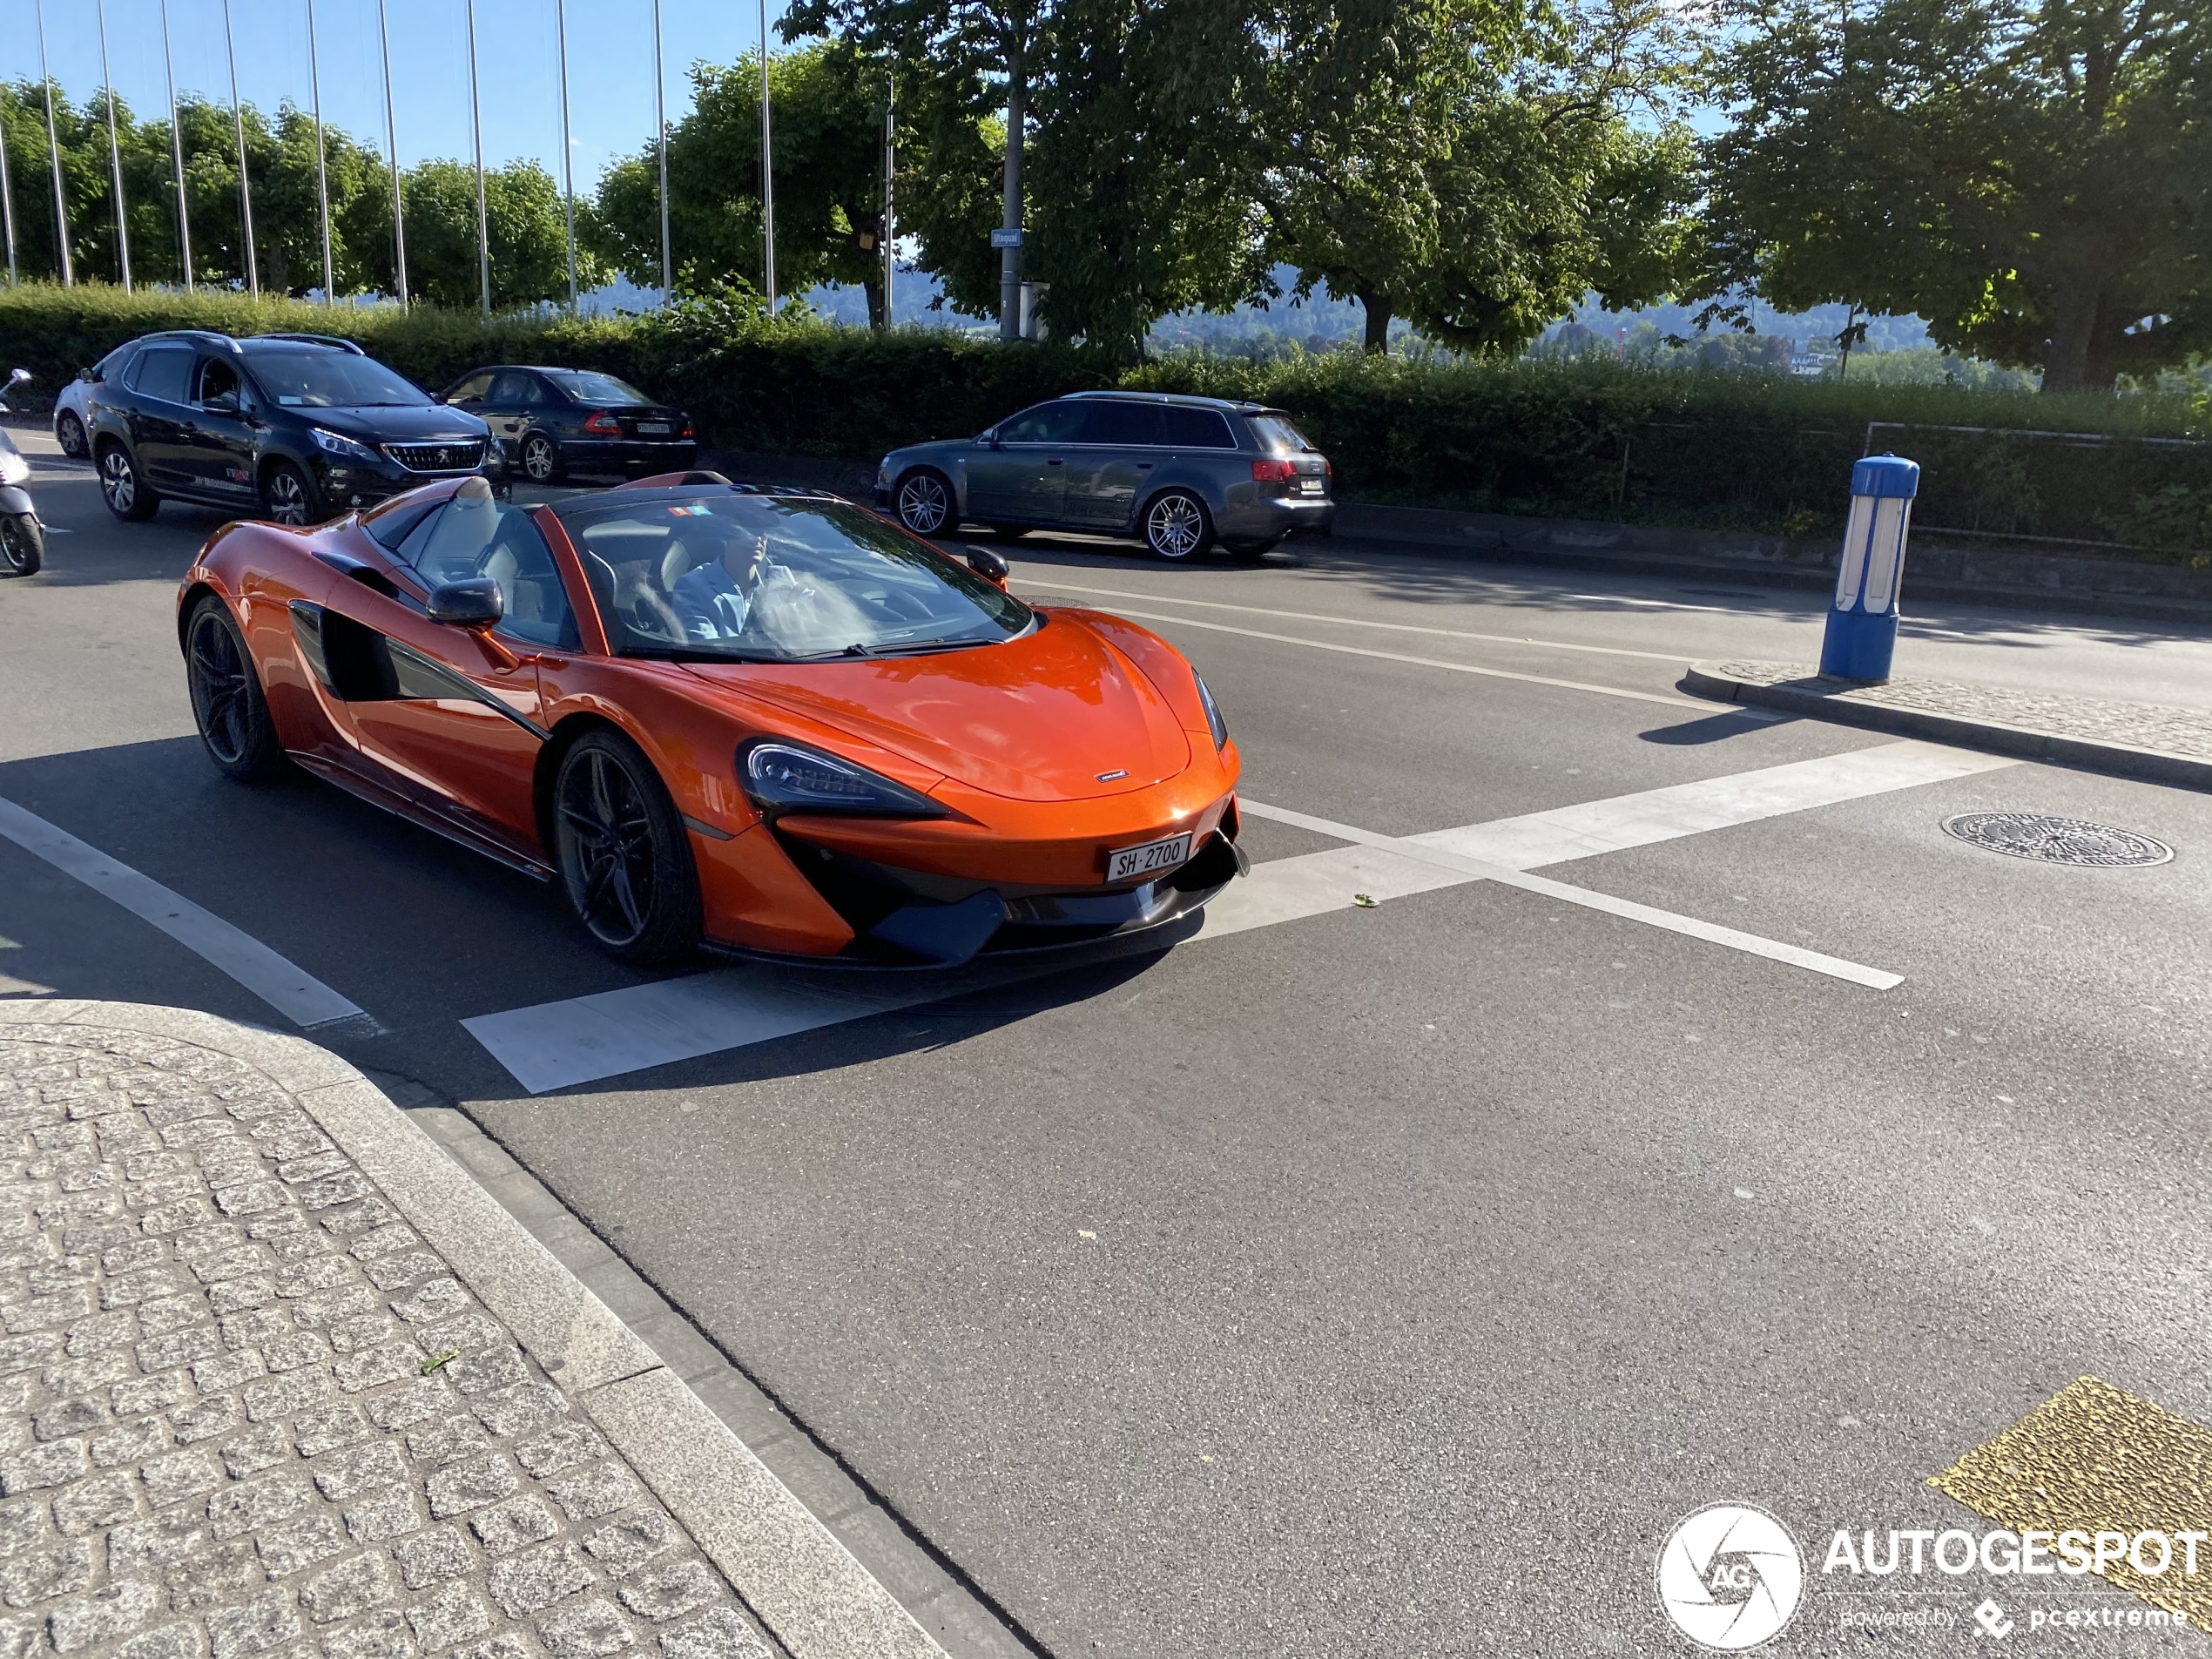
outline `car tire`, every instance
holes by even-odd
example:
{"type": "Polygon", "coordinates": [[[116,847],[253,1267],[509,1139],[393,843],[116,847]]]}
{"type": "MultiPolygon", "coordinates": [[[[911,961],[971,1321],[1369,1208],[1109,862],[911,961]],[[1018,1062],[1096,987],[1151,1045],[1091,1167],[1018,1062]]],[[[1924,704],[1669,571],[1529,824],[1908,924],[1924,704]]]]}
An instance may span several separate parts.
{"type": "Polygon", "coordinates": [[[275,523],[300,529],[320,523],[328,516],[315,484],[299,466],[285,460],[273,463],[264,475],[260,491],[264,516],[275,523]]]}
{"type": "Polygon", "coordinates": [[[188,687],[199,731],[211,760],[226,777],[243,784],[258,784],[280,777],[287,768],[285,755],[246,644],[222,599],[210,593],[197,604],[186,624],[185,647],[188,687]]]}
{"type": "Polygon", "coordinates": [[[42,568],[44,549],[44,529],[34,514],[0,516],[0,573],[21,577],[36,574],[42,568]]]}
{"type": "Polygon", "coordinates": [[[1223,543],[1224,549],[1231,557],[1241,562],[1258,563],[1279,543],[1281,537],[1269,537],[1256,542],[1245,541],[1223,543]]]}
{"type": "Polygon", "coordinates": [[[901,524],[914,533],[925,537],[952,531],[956,526],[955,497],[950,481],[943,474],[931,469],[917,469],[900,477],[894,491],[894,506],[901,524]]]}
{"type": "Polygon", "coordinates": [[[72,411],[64,410],[57,417],[55,429],[57,441],[64,454],[71,458],[82,459],[88,455],[88,439],[82,420],[72,411]]]}
{"type": "Polygon", "coordinates": [[[588,732],[563,755],[553,786],[554,851],[572,910],[600,950],[620,961],[642,964],[663,963],[692,953],[698,947],[702,923],[698,874],[683,820],[645,754],[624,735],[605,729],[588,732]]]}
{"type": "Polygon", "coordinates": [[[1170,488],[1152,499],[1146,506],[1141,526],[1144,543],[1155,556],[1171,563],[1185,563],[1200,556],[1211,545],[1214,535],[1211,517],[1203,501],[1190,490],[1170,488]]]}
{"type": "Polygon", "coordinates": [[[153,516],[160,503],[160,496],[145,483],[127,448],[119,442],[110,442],[100,453],[98,462],[103,500],[117,518],[128,522],[143,522],[153,516]]]}
{"type": "Polygon", "coordinates": [[[535,484],[551,484],[560,482],[564,472],[557,446],[550,436],[542,432],[534,432],[523,438],[519,453],[521,468],[526,478],[535,484]]]}

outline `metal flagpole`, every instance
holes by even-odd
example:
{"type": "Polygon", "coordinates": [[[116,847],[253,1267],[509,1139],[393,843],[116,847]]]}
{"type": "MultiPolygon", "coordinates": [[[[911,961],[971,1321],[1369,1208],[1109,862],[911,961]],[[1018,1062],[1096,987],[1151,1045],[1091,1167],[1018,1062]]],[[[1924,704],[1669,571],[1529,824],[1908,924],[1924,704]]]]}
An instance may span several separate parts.
{"type": "Polygon", "coordinates": [[[11,185],[9,177],[9,166],[3,131],[0,131],[0,214],[3,214],[8,260],[10,287],[17,287],[18,280],[16,236],[11,185]]]}
{"type": "Polygon", "coordinates": [[[322,283],[323,304],[334,305],[334,273],[329,212],[324,132],[320,102],[319,57],[314,0],[307,0],[311,71],[311,89],[317,152],[317,172],[323,280],[322,283]]]}
{"type": "Polygon", "coordinates": [[[403,307],[408,303],[403,223],[403,203],[398,153],[386,0],[377,0],[384,79],[390,179],[394,196],[395,263],[396,298],[403,307]]]}
{"type": "Polygon", "coordinates": [[[895,273],[894,236],[895,131],[895,71],[887,73],[887,104],[883,211],[881,228],[884,270],[882,281],[884,327],[887,330],[894,326],[894,288],[895,273]]]}
{"type": "Polygon", "coordinates": [[[759,13],[762,64],[761,84],[761,131],[762,150],[761,169],[764,218],[764,272],[768,312],[772,317],[778,306],[774,253],[774,224],[772,184],[770,61],[766,0],[760,0],[759,13]]]}
{"type": "Polygon", "coordinates": [[[491,314],[487,206],[481,132],[480,89],[475,17],[475,0],[468,0],[466,10],[470,78],[472,132],[474,148],[480,273],[480,297],[482,315],[488,319],[491,314]]]}
{"type": "Polygon", "coordinates": [[[111,138],[111,180],[114,195],[120,280],[126,293],[132,292],[132,287],[123,179],[120,168],[115,95],[110,69],[105,24],[105,0],[98,0],[96,6],[104,82],[107,93],[107,122],[111,138]]]}
{"type": "Polygon", "coordinates": [[[44,84],[46,112],[53,183],[60,272],[64,287],[73,287],[73,271],[53,99],[52,83],[48,69],[43,11],[43,0],[38,0],[36,10],[42,81],[44,84]]]}
{"type": "Polygon", "coordinates": [[[258,267],[252,218],[248,162],[235,69],[235,51],[229,0],[224,0],[223,9],[240,179],[240,203],[246,267],[251,295],[259,298],[258,267]]]}
{"type": "Polygon", "coordinates": [[[661,0],[653,0],[653,22],[656,75],[655,94],[657,131],[658,134],[658,175],[663,304],[666,305],[672,297],[672,287],[668,172],[667,127],[664,109],[664,62],[662,40],[661,0]]]}
{"type": "Polygon", "coordinates": [[[194,277],[189,230],[189,217],[173,72],[166,0],[161,0],[160,9],[165,59],[165,72],[170,111],[176,201],[184,285],[188,296],[194,292],[194,277]]]}
{"type": "Polygon", "coordinates": [[[565,47],[565,0],[556,0],[556,51],[558,58],[563,188],[566,224],[566,249],[570,314],[576,314],[578,306],[569,100],[569,83],[565,47]]]}

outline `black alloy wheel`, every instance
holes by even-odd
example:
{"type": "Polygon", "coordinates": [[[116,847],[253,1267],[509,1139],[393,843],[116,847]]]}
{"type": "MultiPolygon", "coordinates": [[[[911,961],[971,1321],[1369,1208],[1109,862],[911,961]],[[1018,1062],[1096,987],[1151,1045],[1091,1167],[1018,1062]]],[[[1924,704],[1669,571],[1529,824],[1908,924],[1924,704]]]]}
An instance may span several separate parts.
{"type": "Polygon", "coordinates": [[[64,410],[58,417],[56,425],[57,440],[64,454],[70,457],[81,459],[88,454],[87,435],[81,420],[74,412],[64,410]]]}
{"type": "Polygon", "coordinates": [[[925,468],[910,473],[900,481],[894,500],[898,518],[907,529],[926,537],[952,528],[954,494],[949,482],[942,474],[925,468]]]}
{"type": "Polygon", "coordinates": [[[551,438],[542,433],[531,433],[523,442],[521,452],[522,465],[526,476],[534,483],[545,484],[557,482],[563,471],[556,447],[551,438]]]}
{"type": "Polygon", "coordinates": [[[283,525],[304,528],[321,522],[325,516],[316,487],[295,464],[280,460],[271,466],[262,482],[261,495],[266,517],[283,525]]]}
{"type": "Polygon", "coordinates": [[[279,775],[285,768],[284,753],[244,642],[221,599],[211,595],[203,597],[192,613],[186,630],[187,678],[197,725],[211,760],[226,777],[242,783],[260,783],[279,775]]]}
{"type": "Polygon", "coordinates": [[[695,950],[702,926],[697,870],[681,818],[644,754],[624,735],[604,729],[588,733],[563,756],[555,787],[555,851],[572,910],[601,949],[621,961],[658,964],[695,950]]]}
{"type": "Polygon", "coordinates": [[[152,517],[158,509],[160,497],[145,484],[128,450],[119,443],[111,442],[99,456],[98,471],[104,502],[117,517],[127,522],[142,522],[152,517]]]}
{"type": "Polygon", "coordinates": [[[1197,496],[1184,489],[1168,489],[1154,499],[1146,509],[1143,527],[1144,543],[1157,557],[1171,562],[1185,562],[1202,555],[1211,543],[1214,536],[1205,505],[1197,496]]]}
{"type": "Polygon", "coordinates": [[[33,514],[0,516],[0,570],[12,576],[25,577],[36,574],[42,567],[44,550],[44,530],[33,514]]]}

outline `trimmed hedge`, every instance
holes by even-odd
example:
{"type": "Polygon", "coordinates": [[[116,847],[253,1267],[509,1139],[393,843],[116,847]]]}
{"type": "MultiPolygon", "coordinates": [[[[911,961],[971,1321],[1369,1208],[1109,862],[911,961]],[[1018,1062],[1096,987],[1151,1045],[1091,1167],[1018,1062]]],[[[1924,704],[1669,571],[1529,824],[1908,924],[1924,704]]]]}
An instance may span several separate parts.
{"type": "Polygon", "coordinates": [[[1069,347],[1015,347],[932,330],[873,334],[705,300],[642,318],[514,314],[485,323],[466,311],[314,306],[296,301],[29,285],[0,295],[0,363],[30,368],[44,395],[118,343],[158,328],[198,327],[244,334],[285,329],[341,334],[434,390],[487,361],[544,362],[604,369],[687,408],[710,442],[731,448],[870,461],[903,442],[975,432],[1022,406],[1078,388],[1113,385],[1251,398],[1287,408],[1333,461],[1342,491],[1356,497],[1487,509],[1825,536],[1841,523],[1851,462],[1867,448],[1870,421],[1898,425],[1873,434],[1872,448],[1915,455],[1925,465],[1919,524],[2188,550],[2212,547],[2212,446],[2147,444],[2134,440],[2202,435],[2205,408],[2177,396],[2047,396],[1938,387],[1814,382],[1583,362],[1437,362],[1334,354],[1264,362],[1180,357],[1126,369],[1069,347]],[[2054,431],[2107,435],[2113,442],[2091,446],[2030,435],[2054,431]]]}

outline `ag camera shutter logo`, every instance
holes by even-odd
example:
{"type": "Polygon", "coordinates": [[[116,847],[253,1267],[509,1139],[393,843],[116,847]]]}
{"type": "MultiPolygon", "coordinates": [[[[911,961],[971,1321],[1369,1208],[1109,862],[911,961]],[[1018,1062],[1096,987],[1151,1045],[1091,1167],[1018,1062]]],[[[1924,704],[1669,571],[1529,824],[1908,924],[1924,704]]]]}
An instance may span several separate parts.
{"type": "Polygon", "coordinates": [[[1699,1646],[1716,1651],[1739,1651],[1757,1648],[1782,1632],[1796,1612],[1804,1589],[1804,1563],[1794,1539],[1774,1516],[1755,1507],[1723,1503],[1708,1506],[1679,1521],[1661,1549],[1657,1588],[1663,1608],[1676,1629],[1699,1646]]]}

